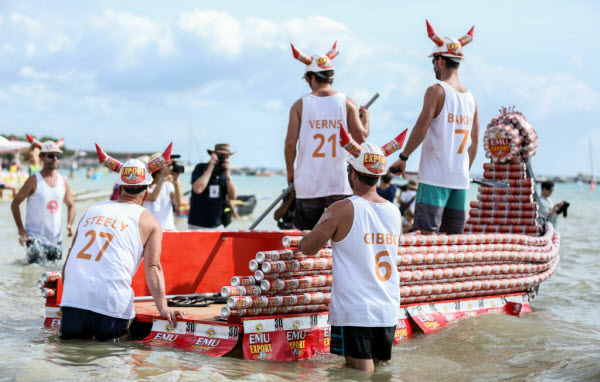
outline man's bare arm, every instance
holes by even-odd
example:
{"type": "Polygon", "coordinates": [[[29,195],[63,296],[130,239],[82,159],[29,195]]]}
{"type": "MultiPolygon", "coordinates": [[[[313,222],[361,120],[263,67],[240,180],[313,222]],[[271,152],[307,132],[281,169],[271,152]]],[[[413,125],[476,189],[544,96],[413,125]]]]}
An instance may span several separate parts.
{"type": "Polygon", "coordinates": [[[344,203],[352,203],[346,200],[342,200],[331,205],[322,215],[320,219],[312,231],[311,231],[301,240],[299,248],[305,254],[309,256],[316,254],[327,242],[334,237],[338,229],[343,213],[343,207],[344,203]]]}
{"type": "MultiPolygon", "coordinates": [[[[443,106],[445,94],[443,88],[439,85],[436,84],[429,87],[425,94],[423,107],[420,115],[410,135],[402,154],[408,157],[418,148],[425,138],[431,123],[436,116],[436,109],[442,109],[438,106],[439,102],[443,106]]],[[[394,167],[400,169],[403,177],[406,164],[407,163],[400,158],[389,167],[394,167]]]]}
{"type": "Polygon", "coordinates": [[[294,167],[297,151],[297,144],[299,136],[301,122],[302,108],[302,99],[298,99],[293,105],[290,110],[289,120],[287,132],[285,140],[284,152],[286,164],[287,178],[288,184],[294,181],[294,167]]]}
{"type": "Polygon", "coordinates": [[[213,171],[218,161],[217,155],[214,153],[212,153],[209,162],[205,168],[203,173],[199,178],[194,181],[192,185],[192,189],[195,194],[201,194],[205,190],[207,186],[213,171]]]}
{"type": "Polygon", "coordinates": [[[469,169],[470,169],[476,157],[478,149],[479,134],[479,130],[478,111],[477,105],[475,105],[475,110],[472,128],[471,131],[471,143],[468,149],[469,161],[469,169]]]}
{"type": "Polygon", "coordinates": [[[23,224],[19,207],[20,205],[26,198],[34,193],[37,185],[37,180],[36,176],[30,176],[26,181],[19,191],[15,196],[11,204],[11,211],[17,227],[19,236],[19,240],[22,245],[26,244],[28,237],[23,225],[23,224]]]}
{"type": "Polygon", "coordinates": [[[159,178],[154,185],[153,190],[153,191],[148,193],[146,200],[146,201],[153,202],[157,201],[161,191],[163,184],[165,180],[160,178],[159,178]]]}
{"type": "Polygon", "coordinates": [[[73,247],[77,239],[78,231],[78,229],[75,233],[71,246],[68,251],[67,256],[63,264],[62,271],[62,281],[64,285],[65,279],[65,272],[66,266],[68,261],[73,247]]]}
{"type": "Polygon", "coordinates": [[[168,308],[165,293],[165,286],[164,275],[160,259],[163,232],[160,226],[156,220],[148,211],[144,211],[140,219],[140,225],[143,225],[145,231],[150,231],[144,246],[143,254],[147,285],[153,298],[158,311],[162,318],[166,318],[173,327],[176,327],[176,316],[186,317],[185,312],[174,310],[168,308]]]}
{"type": "Polygon", "coordinates": [[[65,190],[64,203],[66,204],[68,212],[67,220],[67,224],[68,236],[73,236],[73,224],[76,214],[76,209],[69,183],[66,179],[64,179],[65,185],[65,190]]]}
{"type": "Polygon", "coordinates": [[[366,141],[370,133],[370,127],[369,118],[370,114],[368,110],[363,107],[358,108],[354,100],[349,97],[346,97],[346,103],[348,127],[348,131],[352,137],[357,143],[361,144],[366,141]],[[362,116],[359,115],[362,110],[362,116]]]}

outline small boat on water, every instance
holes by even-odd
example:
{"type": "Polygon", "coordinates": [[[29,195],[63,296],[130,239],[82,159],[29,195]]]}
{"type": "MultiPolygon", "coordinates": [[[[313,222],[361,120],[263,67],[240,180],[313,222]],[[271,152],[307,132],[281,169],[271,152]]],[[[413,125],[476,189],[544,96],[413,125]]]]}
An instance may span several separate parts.
{"type": "MultiPolygon", "coordinates": [[[[174,327],[158,315],[146,284],[144,267],[140,267],[132,281],[136,313],[134,331],[146,345],[174,347],[213,356],[222,356],[241,346],[245,359],[291,361],[329,353],[330,327],[327,323],[330,297],[332,256],[331,249],[326,246],[313,256],[305,256],[297,249],[301,238],[299,231],[166,231],[163,236],[161,260],[165,275],[167,293],[171,302],[187,312],[187,318],[174,327]]],[[[401,313],[396,327],[395,343],[409,339],[418,333],[431,334],[464,317],[493,313],[517,315],[531,311],[530,303],[537,295],[540,284],[553,275],[559,263],[560,236],[549,223],[543,224],[539,216],[534,177],[528,161],[537,146],[535,133],[519,112],[504,108],[488,127],[483,144],[492,162],[484,164],[484,178],[498,186],[481,186],[476,201],[472,202],[464,235],[432,235],[400,234],[396,264],[383,261],[377,264],[379,271],[387,273],[395,265],[399,271],[401,303],[401,313]]],[[[57,328],[60,324],[59,308],[62,292],[62,281],[59,273],[45,274],[38,284],[46,301],[45,326],[57,328]]]]}

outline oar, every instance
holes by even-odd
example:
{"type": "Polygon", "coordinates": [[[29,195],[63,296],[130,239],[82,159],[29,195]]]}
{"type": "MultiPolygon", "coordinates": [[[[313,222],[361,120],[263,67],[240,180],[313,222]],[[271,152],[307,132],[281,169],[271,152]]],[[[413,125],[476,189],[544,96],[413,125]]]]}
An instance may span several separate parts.
{"type": "MultiPolygon", "coordinates": [[[[509,183],[493,180],[474,178],[470,178],[470,182],[486,186],[493,187],[506,188],[510,187],[509,183]]],[[[400,174],[401,172],[399,168],[395,167],[388,168],[394,174],[400,174]]],[[[410,171],[404,171],[404,174],[409,175],[418,175],[418,172],[410,171]]]]}
{"type": "MultiPolygon", "coordinates": [[[[367,103],[365,106],[365,109],[368,109],[372,104],[379,96],[379,95],[377,92],[367,103]]],[[[362,112],[359,112],[359,116],[362,116],[362,112]]]]}
{"type": "Polygon", "coordinates": [[[293,181],[283,192],[283,193],[276,198],[272,203],[259,217],[249,228],[249,230],[253,230],[264,218],[274,207],[277,203],[287,195],[293,188],[293,181]]]}

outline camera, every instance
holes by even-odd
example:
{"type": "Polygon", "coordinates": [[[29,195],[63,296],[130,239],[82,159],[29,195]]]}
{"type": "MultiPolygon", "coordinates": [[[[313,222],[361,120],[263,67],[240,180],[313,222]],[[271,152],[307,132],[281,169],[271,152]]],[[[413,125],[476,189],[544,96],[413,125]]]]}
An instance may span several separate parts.
{"type": "Polygon", "coordinates": [[[169,164],[170,169],[173,173],[180,174],[184,173],[185,169],[185,167],[177,162],[176,159],[180,158],[180,155],[171,155],[171,161],[169,164]]]}
{"type": "Polygon", "coordinates": [[[218,160],[218,165],[221,166],[222,166],[226,159],[227,159],[227,155],[225,154],[217,154],[218,160]]]}
{"type": "Polygon", "coordinates": [[[563,217],[567,217],[567,210],[570,204],[568,202],[564,201],[561,207],[556,211],[556,214],[557,216],[561,214],[562,212],[563,216],[563,217]]]}

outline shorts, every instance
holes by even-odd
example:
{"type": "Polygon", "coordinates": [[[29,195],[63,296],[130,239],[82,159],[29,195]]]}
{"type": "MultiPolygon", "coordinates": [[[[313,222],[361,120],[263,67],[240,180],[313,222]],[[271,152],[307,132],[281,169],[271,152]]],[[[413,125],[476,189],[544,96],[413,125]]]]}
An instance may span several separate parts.
{"type": "Polygon", "coordinates": [[[296,205],[294,213],[293,226],[299,230],[312,230],[319,220],[326,208],[335,202],[346,198],[350,195],[332,195],[323,197],[304,199],[296,199],[296,205]]]}
{"type": "Polygon", "coordinates": [[[26,255],[28,259],[29,263],[38,263],[46,261],[53,261],[58,260],[62,258],[62,242],[54,244],[48,243],[43,243],[41,239],[37,238],[30,238],[26,244],[26,255]]]}
{"type": "Polygon", "coordinates": [[[429,185],[421,183],[417,192],[414,222],[414,229],[432,232],[439,232],[449,234],[462,234],[464,231],[464,226],[466,222],[467,194],[468,190],[464,189],[454,189],[429,185]]]}
{"type": "Polygon", "coordinates": [[[132,320],[122,319],[108,316],[87,310],[71,307],[61,306],[62,321],[58,336],[63,340],[74,339],[90,339],[94,338],[100,341],[106,341],[112,339],[117,339],[127,334],[130,324],[132,320]]]}
{"type": "Polygon", "coordinates": [[[331,326],[331,330],[330,353],[343,356],[347,356],[358,359],[376,359],[382,361],[387,361],[391,359],[391,353],[395,335],[396,325],[388,327],[373,327],[331,326]]]}

